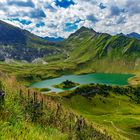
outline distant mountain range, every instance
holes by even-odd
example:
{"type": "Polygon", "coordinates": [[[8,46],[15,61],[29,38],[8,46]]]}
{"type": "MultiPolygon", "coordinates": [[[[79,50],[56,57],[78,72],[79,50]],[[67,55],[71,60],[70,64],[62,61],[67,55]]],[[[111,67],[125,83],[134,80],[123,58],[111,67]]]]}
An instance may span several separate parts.
{"type": "Polygon", "coordinates": [[[45,40],[52,42],[59,42],[64,41],[64,38],[58,37],[59,38],[49,37],[44,37],[45,40]]]}
{"type": "Polygon", "coordinates": [[[125,36],[132,38],[134,38],[140,40],[140,34],[134,32],[129,34],[128,34],[125,36]]]}
{"type": "Polygon", "coordinates": [[[70,35],[67,39],[59,38],[53,38],[45,37],[45,39],[43,39],[25,30],[23,30],[19,28],[6,23],[2,21],[0,21],[0,60],[10,59],[23,60],[32,61],[38,58],[44,57],[57,54],[62,54],[59,56],[65,55],[64,59],[67,58],[65,61],[73,62],[78,66],[82,66],[87,65],[92,66],[93,62],[102,61],[106,61],[105,63],[120,61],[123,63],[121,64],[127,63],[131,63],[131,61],[133,65],[136,61],[140,59],[140,40],[134,38],[139,38],[138,34],[134,33],[127,35],[120,34],[118,35],[112,36],[106,33],[99,33],[91,29],[84,27],[82,27],[74,33],[70,35]]]}
{"type": "Polygon", "coordinates": [[[133,32],[134,33],[126,34],[122,34],[124,33],[116,34],[120,36],[125,36],[131,38],[137,39],[140,40],[140,34],[133,32]]]}

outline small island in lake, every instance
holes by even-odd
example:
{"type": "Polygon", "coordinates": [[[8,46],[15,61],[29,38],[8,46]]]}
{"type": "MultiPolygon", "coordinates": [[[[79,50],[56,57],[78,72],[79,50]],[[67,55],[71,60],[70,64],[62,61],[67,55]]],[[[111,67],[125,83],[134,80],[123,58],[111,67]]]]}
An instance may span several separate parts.
{"type": "Polygon", "coordinates": [[[73,88],[81,84],[77,83],[76,83],[69,80],[67,80],[57,85],[55,85],[52,87],[64,89],[68,89],[73,88]]]}

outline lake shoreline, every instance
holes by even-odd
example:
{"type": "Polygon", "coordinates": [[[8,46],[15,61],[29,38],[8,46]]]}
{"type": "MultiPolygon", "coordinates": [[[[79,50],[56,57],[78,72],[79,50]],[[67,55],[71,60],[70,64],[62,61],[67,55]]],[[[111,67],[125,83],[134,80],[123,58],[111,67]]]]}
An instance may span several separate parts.
{"type": "Polygon", "coordinates": [[[50,79],[45,80],[38,82],[33,83],[30,87],[33,88],[31,87],[40,88],[47,88],[51,89],[52,92],[62,92],[66,90],[59,89],[54,87],[54,85],[59,84],[64,81],[67,80],[71,80],[73,82],[79,83],[80,85],[89,84],[102,84],[111,85],[122,86],[129,85],[129,78],[131,78],[135,76],[134,74],[126,74],[110,73],[92,73],[88,74],[74,75],[65,75],[58,77],[50,79]]]}

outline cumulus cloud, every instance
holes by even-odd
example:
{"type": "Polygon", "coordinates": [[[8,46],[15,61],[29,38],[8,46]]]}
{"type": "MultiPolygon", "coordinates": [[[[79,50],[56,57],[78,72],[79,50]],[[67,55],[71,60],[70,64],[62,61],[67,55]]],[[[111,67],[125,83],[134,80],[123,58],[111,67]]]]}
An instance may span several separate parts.
{"type": "Polygon", "coordinates": [[[33,2],[30,0],[25,1],[19,0],[11,0],[7,1],[7,4],[10,5],[15,5],[19,7],[34,7],[35,6],[33,2]]]}
{"type": "Polygon", "coordinates": [[[72,33],[82,26],[85,26],[93,29],[99,32],[104,32],[112,34],[116,34],[121,32],[126,33],[135,32],[140,33],[140,0],[84,0],[0,0],[0,19],[17,26],[24,29],[28,30],[40,36],[46,36],[57,37],[59,36],[64,37],[68,37],[72,33]]]}

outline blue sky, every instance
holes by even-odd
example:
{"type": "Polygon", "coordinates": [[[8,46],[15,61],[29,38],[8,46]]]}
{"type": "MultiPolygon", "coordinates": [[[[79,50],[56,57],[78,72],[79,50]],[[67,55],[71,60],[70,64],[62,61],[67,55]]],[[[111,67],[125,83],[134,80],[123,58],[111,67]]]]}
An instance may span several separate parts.
{"type": "Polygon", "coordinates": [[[55,0],[55,2],[56,6],[63,7],[63,8],[67,8],[71,5],[74,5],[75,4],[73,0],[55,0]]]}
{"type": "Polygon", "coordinates": [[[140,0],[0,0],[0,19],[24,29],[31,31],[31,32],[40,36],[61,37],[67,37],[78,29],[83,26],[87,27],[92,28],[98,32],[105,32],[111,34],[123,33],[126,34],[131,32],[135,32],[140,33],[140,0]]]}

